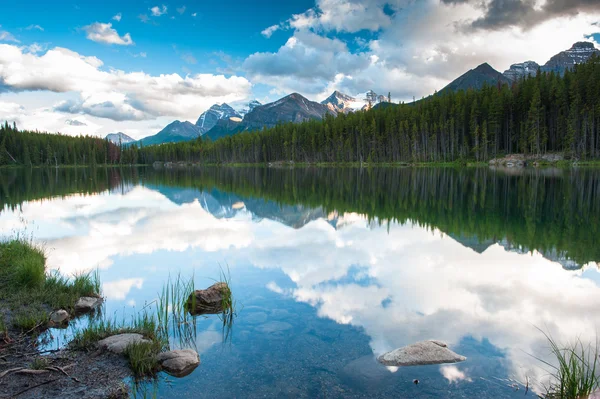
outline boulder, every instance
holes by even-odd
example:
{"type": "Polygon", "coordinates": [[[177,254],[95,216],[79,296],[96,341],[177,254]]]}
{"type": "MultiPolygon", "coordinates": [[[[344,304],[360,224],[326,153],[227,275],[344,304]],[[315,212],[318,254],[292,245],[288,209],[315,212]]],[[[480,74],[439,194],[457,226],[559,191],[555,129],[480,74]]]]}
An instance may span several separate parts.
{"type": "Polygon", "coordinates": [[[449,349],[444,342],[433,340],[421,341],[386,353],[378,357],[379,362],[387,366],[403,366],[426,365],[448,363],[455,363],[465,361],[466,357],[457,354],[449,349]]]}
{"type": "Polygon", "coordinates": [[[51,326],[59,325],[63,324],[67,324],[69,320],[69,314],[66,310],[62,309],[60,309],[50,313],[49,317],[51,326]]]}
{"type": "Polygon", "coordinates": [[[204,290],[197,290],[190,295],[187,301],[187,309],[192,315],[213,314],[224,312],[224,306],[226,306],[227,298],[232,296],[229,288],[226,282],[219,282],[204,290]]]}
{"type": "Polygon", "coordinates": [[[189,375],[200,363],[200,359],[198,354],[195,350],[188,349],[176,350],[160,353],[157,357],[157,359],[160,363],[164,371],[173,376],[178,377],[183,377],[189,375]]]}
{"type": "Polygon", "coordinates": [[[75,304],[74,309],[76,313],[87,313],[96,310],[103,302],[102,298],[94,297],[80,297],[75,304]]]}
{"type": "Polygon", "coordinates": [[[114,335],[99,341],[98,344],[101,349],[107,350],[114,353],[121,354],[124,352],[128,345],[136,343],[150,343],[151,341],[144,338],[141,334],[133,333],[127,333],[123,334],[114,335]]]}

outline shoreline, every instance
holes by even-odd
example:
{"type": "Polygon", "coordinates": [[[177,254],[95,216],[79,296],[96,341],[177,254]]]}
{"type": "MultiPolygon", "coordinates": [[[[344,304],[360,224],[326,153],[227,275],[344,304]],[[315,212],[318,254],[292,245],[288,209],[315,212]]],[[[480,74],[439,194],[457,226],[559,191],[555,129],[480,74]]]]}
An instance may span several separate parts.
{"type": "Polygon", "coordinates": [[[37,166],[29,167],[21,165],[17,166],[0,166],[0,172],[4,170],[12,170],[35,169],[39,170],[58,169],[89,169],[108,168],[115,169],[141,167],[149,167],[169,169],[179,167],[202,167],[265,168],[355,168],[363,169],[378,168],[454,168],[461,169],[482,168],[486,167],[493,168],[498,168],[500,167],[511,170],[533,169],[556,168],[564,169],[585,167],[588,168],[600,168],[600,160],[577,162],[566,161],[554,163],[544,163],[533,166],[522,166],[514,167],[498,165],[491,165],[486,162],[446,163],[437,163],[433,162],[419,163],[406,163],[402,162],[390,163],[313,163],[280,162],[262,163],[204,163],[182,162],[160,162],[161,166],[156,166],[156,162],[151,164],[95,165],[79,165],[37,166]]]}

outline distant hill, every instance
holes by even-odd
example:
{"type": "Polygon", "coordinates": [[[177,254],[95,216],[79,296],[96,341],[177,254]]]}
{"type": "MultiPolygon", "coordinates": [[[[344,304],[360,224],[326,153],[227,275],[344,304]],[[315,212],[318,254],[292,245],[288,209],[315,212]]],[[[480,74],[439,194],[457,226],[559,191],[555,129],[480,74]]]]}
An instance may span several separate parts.
{"type": "Polygon", "coordinates": [[[187,121],[182,122],[177,120],[168,125],[158,133],[152,136],[146,137],[138,141],[138,143],[143,143],[143,145],[150,145],[166,143],[172,143],[191,140],[195,139],[201,135],[199,129],[193,124],[187,121]]]}
{"type": "Polygon", "coordinates": [[[486,83],[493,85],[499,83],[509,83],[510,81],[504,75],[493,68],[488,63],[484,63],[473,69],[468,71],[453,81],[441,90],[439,92],[450,91],[455,91],[471,89],[479,89],[486,83]]]}
{"type": "Polygon", "coordinates": [[[116,144],[128,144],[133,142],[136,140],[121,132],[117,132],[119,133],[111,133],[109,134],[104,138],[116,144]]]}

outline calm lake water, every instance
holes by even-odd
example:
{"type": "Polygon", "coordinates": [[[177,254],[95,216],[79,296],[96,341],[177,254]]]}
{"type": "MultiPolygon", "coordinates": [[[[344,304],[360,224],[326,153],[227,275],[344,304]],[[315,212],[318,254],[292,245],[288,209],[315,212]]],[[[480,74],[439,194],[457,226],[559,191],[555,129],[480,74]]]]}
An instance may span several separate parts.
{"type": "MultiPolygon", "coordinates": [[[[221,321],[215,316],[198,319],[196,342],[202,364],[189,376],[182,379],[160,376],[158,397],[339,397],[488,398],[523,397],[527,380],[533,386],[547,380],[547,372],[532,355],[550,360],[547,341],[538,328],[550,333],[559,341],[595,342],[600,322],[600,272],[600,170],[584,169],[505,171],[482,168],[462,170],[447,168],[318,169],[202,168],[164,170],[140,169],[75,169],[2,170],[0,174],[0,232],[6,236],[22,230],[47,247],[49,267],[67,275],[99,268],[106,302],[105,315],[127,318],[155,299],[170,275],[194,276],[196,287],[209,287],[228,266],[238,312],[229,341],[223,342],[221,321]],[[441,339],[468,360],[460,364],[386,369],[375,361],[376,355],[424,339],[441,339]]],[[[56,332],[54,345],[61,345],[60,333],[56,332]]]]}

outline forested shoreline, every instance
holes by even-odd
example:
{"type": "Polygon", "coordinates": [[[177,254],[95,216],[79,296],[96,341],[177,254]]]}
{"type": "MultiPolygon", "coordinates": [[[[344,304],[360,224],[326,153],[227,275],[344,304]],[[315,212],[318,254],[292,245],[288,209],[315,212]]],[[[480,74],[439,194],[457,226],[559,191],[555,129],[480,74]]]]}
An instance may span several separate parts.
{"type": "MultiPolygon", "coordinates": [[[[283,211],[284,206],[298,206],[303,209],[322,210],[323,216],[356,212],[379,224],[394,222],[402,224],[413,223],[432,229],[437,229],[466,244],[490,243],[504,241],[517,250],[530,251],[535,249],[543,253],[575,260],[580,265],[600,259],[600,246],[594,245],[600,236],[600,202],[594,200],[600,193],[600,173],[596,168],[560,169],[527,169],[508,173],[487,168],[304,168],[292,169],[252,167],[246,168],[212,167],[162,169],[144,168],[98,168],[91,169],[69,168],[49,169],[14,168],[0,175],[0,210],[17,209],[25,202],[76,194],[91,195],[108,191],[126,193],[139,184],[168,196],[170,192],[176,201],[192,202],[206,192],[225,201],[220,206],[241,202],[249,204],[253,198],[259,204],[274,203],[283,211]]],[[[281,215],[273,214],[274,219],[280,220],[281,215]]]]}
{"type": "Polygon", "coordinates": [[[485,85],[480,89],[436,94],[412,104],[390,105],[370,110],[296,124],[289,123],[260,131],[241,133],[214,141],[199,139],[186,142],[148,146],[120,146],[103,139],[86,136],[75,137],[18,130],[7,123],[0,128],[0,165],[39,165],[150,164],[154,162],[235,163],[297,162],[302,163],[392,163],[401,162],[438,163],[462,161],[484,162],[505,154],[516,153],[539,155],[562,152],[568,159],[587,160],[600,158],[600,58],[593,56],[587,63],[576,65],[573,71],[566,71],[564,75],[541,72],[534,77],[523,79],[511,85],[485,85]]]}

